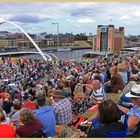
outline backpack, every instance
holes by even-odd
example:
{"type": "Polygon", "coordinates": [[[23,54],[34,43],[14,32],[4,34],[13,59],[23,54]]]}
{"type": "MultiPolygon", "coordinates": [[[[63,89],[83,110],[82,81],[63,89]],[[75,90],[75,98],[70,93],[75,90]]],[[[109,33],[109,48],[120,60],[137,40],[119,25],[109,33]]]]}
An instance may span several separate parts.
{"type": "Polygon", "coordinates": [[[126,138],[127,137],[128,127],[127,122],[128,124],[128,116],[126,113],[124,121],[124,129],[125,127],[124,131],[118,132],[117,131],[105,132],[106,137],[111,138],[126,138]]]}
{"type": "Polygon", "coordinates": [[[80,117],[73,119],[73,121],[68,125],[71,126],[75,126],[73,127],[78,128],[80,123],[85,121],[86,119],[87,121],[87,118],[80,117]]]}

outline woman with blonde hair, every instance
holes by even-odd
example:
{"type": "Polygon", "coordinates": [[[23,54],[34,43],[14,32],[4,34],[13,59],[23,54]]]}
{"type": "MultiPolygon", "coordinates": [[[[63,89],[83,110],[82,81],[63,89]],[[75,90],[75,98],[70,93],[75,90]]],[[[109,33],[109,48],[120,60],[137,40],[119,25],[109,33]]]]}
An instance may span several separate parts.
{"type": "MultiPolygon", "coordinates": [[[[42,130],[42,128],[40,122],[34,118],[34,114],[33,113],[30,109],[24,108],[22,109],[21,110],[19,116],[19,120],[20,124],[18,128],[16,128],[16,132],[18,136],[19,134],[19,137],[26,137],[24,138],[30,137],[34,137],[33,135],[38,132],[40,133],[42,130]]],[[[37,137],[39,137],[38,135],[37,137]]]]}
{"type": "Polygon", "coordinates": [[[121,77],[124,83],[127,84],[128,82],[128,78],[127,74],[125,70],[125,66],[122,65],[124,64],[118,64],[117,69],[118,67],[118,73],[121,77]]]}

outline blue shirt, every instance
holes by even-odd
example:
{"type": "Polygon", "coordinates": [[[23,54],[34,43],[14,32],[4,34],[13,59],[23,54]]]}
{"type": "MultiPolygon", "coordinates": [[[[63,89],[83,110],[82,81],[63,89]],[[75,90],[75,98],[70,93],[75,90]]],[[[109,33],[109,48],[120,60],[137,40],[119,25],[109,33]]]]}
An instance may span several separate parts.
{"type": "Polygon", "coordinates": [[[100,75],[100,79],[102,84],[105,83],[105,76],[102,72],[100,75]]]}
{"type": "MultiPolygon", "coordinates": [[[[136,105],[130,109],[127,114],[129,118],[130,117],[135,116],[139,118],[140,120],[140,106],[136,106],[136,105]]],[[[127,135],[131,135],[134,134],[138,127],[136,125],[135,127],[128,131],[127,135]]],[[[121,118],[122,122],[124,121],[124,114],[121,118]]]]}
{"type": "Polygon", "coordinates": [[[55,131],[55,127],[56,123],[55,116],[51,106],[44,106],[38,109],[34,110],[35,117],[41,124],[43,128],[43,131],[46,135],[46,137],[51,137],[56,135],[55,131]]]}
{"type": "Polygon", "coordinates": [[[128,79],[127,74],[126,72],[118,72],[122,79],[125,84],[127,84],[128,83],[128,79]]]}
{"type": "Polygon", "coordinates": [[[140,106],[135,106],[129,110],[127,114],[129,117],[133,116],[137,116],[140,120],[140,106]]]}

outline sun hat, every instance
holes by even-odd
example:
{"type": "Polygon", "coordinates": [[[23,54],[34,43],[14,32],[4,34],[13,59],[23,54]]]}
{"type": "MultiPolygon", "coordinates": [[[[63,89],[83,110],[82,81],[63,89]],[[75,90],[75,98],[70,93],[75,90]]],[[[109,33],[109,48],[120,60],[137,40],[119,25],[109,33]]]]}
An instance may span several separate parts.
{"type": "Polygon", "coordinates": [[[132,98],[132,97],[136,98],[140,98],[140,85],[133,85],[130,91],[131,92],[129,92],[124,96],[128,97],[132,98]]]}
{"type": "Polygon", "coordinates": [[[122,95],[126,95],[129,91],[130,92],[133,85],[137,85],[138,84],[134,81],[130,81],[125,87],[120,95],[121,98],[122,95]]]}

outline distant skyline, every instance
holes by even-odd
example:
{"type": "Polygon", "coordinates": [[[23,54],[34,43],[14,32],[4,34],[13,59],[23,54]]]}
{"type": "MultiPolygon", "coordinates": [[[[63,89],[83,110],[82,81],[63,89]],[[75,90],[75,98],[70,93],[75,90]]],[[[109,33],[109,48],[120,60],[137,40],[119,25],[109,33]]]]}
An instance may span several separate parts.
{"type": "MultiPolygon", "coordinates": [[[[121,2],[69,2],[10,2],[0,2],[0,18],[3,18],[14,22],[21,26],[26,32],[31,33],[36,33],[45,32],[55,34],[57,33],[56,26],[57,25],[53,25],[50,23],[58,22],[59,24],[59,32],[62,33],[66,33],[66,32],[75,34],[79,33],[83,33],[90,34],[88,33],[96,34],[97,25],[102,25],[100,24],[106,25],[111,24],[115,25],[115,29],[121,26],[125,27],[125,35],[140,35],[140,3],[133,2],[129,3],[121,2]]],[[[11,25],[7,24],[4,24],[0,25],[0,31],[2,31],[6,30],[10,32],[19,32],[19,30],[11,25]]]]}

